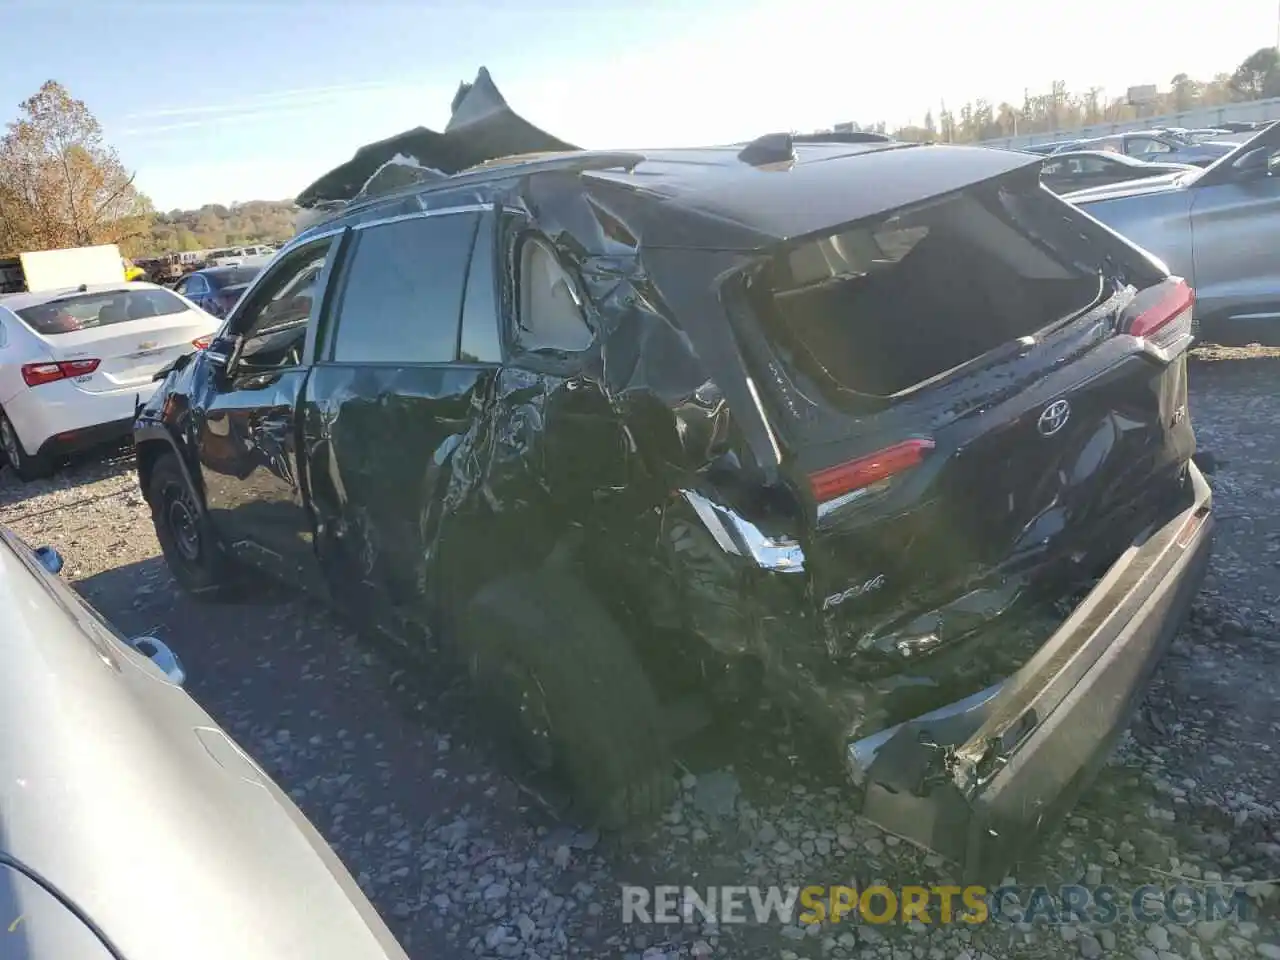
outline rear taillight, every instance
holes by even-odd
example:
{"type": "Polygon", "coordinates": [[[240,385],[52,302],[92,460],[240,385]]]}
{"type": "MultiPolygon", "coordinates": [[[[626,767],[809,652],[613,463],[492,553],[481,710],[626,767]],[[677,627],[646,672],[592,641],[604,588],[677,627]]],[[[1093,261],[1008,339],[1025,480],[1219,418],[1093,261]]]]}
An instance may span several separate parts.
{"type": "Polygon", "coordinates": [[[1127,332],[1132,336],[1144,338],[1158,345],[1166,345],[1192,333],[1192,316],[1195,298],[1193,289],[1181,278],[1167,284],[1154,303],[1143,308],[1128,326],[1127,332]]]}
{"type": "Polygon", "coordinates": [[[21,368],[22,377],[27,386],[32,387],[69,378],[73,378],[93,373],[100,364],[100,359],[79,359],[68,361],[25,364],[21,368]]]}
{"type": "Polygon", "coordinates": [[[213,335],[204,335],[191,341],[192,345],[198,350],[208,349],[213,339],[213,335]]]}
{"type": "Polygon", "coordinates": [[[868,455],[809,474],[810,488],[819,505],[818,511],[820,516],[884,486],[895,476],[918,465],[935,445],[933,440],[926,438],[912,438],[868,455]]]}

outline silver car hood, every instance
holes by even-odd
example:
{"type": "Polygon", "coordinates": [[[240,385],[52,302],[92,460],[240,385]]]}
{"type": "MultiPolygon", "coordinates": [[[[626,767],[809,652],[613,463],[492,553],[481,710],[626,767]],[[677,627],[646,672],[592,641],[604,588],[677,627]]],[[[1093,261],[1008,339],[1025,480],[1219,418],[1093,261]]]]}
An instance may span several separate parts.
{"type": "MultiPolygon", "coordinates": [[[[46,572],[0,528],[0,850],[7,860],[40,877],[76,908],[128,960],[406,960],[406,955],[331,849],[290,800],[182,689],[120,638],[58,578],[46,572]]],[[[46,951],[24,954],[46,960],[46,951]]]]}
{"type": "Polygon", "coordinates": [[[1188,175],[1184,171],[1134,181],[1130,181],[1063,194],[1061,198],[1076,204],[1084,204],[1097,201],[1164,193],[1173,193],[1185,189],[1185,185],[1181,183],[1182,178],[1188,175]]]}

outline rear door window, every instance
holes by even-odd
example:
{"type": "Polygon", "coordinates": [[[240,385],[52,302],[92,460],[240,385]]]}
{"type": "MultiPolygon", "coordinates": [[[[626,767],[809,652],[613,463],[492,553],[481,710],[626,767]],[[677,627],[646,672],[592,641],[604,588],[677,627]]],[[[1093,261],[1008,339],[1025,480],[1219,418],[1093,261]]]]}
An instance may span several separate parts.
{"type": "Polygon", "coordinates": [[[485,214],[480,220],[473,249],[464,300],[459,354],[458,360],[469,363],[501,363],[502,355],[498,321],[499,316],[496,273],[495,214],[485,214]]]}
{"type": "Polygon", "coordinates": [[[18,309],[14,312],[40,335],[51,335],[109,326],[120,323],[182,313],[189,307],[167,290],[159,289],[130,289],[72,295],[18,309]]]}
{"type": "Polygon", "coordinates": [[[1099,296],[1098,257],[1086,248],[1078,214],[1035,183],[1016,186],[985,184],[808,242],[776,258],[750,286],[752,300],[797,388],[839,401],[853,394],[887,397],[902,392],[1005,343],[1035,333],[1090,306],[1099,296]]]}
{"type": "Polygon", "coordinates": [[[332,357],[336,362],[404,364],[450,362],[457,358],[461,313],[468,266],[479,215],[475,213],[455,213],[394,221],[360,228],[344,276],[336,313],[332,357]]]}

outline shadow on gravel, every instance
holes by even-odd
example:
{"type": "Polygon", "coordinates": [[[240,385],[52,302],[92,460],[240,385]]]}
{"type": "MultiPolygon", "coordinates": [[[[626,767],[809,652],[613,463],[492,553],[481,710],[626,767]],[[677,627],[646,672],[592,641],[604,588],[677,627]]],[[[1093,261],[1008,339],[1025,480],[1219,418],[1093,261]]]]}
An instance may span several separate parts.
{"type": "MultiPolygon", "coordinates": [[[[64,493],[112,477],[132,472],[134,467],[133,446],[129,443],[87,451],[72,458],[58,467],[51,477],[25,483],[7,466],[0,468],[0,510],[17,507],[26,501],[47,494],[64,493]]],[[[20,511],[13,516],[6,516],[6,522],[11,523],[28,515],[20,511]]]]}
{"type": "MultiPolygon", "coordinates": [[[[424,662],[380,635],[358,634],[321,603],[280,586],[256,586],[235,602],[201,602],[180,591],[160,556],[83,578],[74,584],[77,591],[126,636],[156,635],[178,653],[188,673],[187,691],[297,798],[309,789],[289,762],[280,764],[254,744],[275,737],[282,745],[300,737],[319,751],[326,745],[355,751],[343,766],[352,783],[373,785],[400,809],[417,811],[426,818],[475,802],[466,787],[466,777],[490,779],[492,745],[475,736],[483,726],[459,677],[446,661],[424,662]]],[[[510,811],[536,797],[509,783],[501,784],[505,802],[494,807],[510,811]]],[[[310,809],[302,806],[322,827],[330,814],[310,809]]]]}

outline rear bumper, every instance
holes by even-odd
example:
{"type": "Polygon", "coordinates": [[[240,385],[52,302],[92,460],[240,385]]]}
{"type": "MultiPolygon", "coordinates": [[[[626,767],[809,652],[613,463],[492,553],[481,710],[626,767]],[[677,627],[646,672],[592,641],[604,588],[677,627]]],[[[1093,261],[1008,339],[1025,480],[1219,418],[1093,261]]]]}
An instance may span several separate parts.
{"type": "Polygon", "coordinates": [[[60,381],[21,391],[6,404],[5,409],[26,452],[32,455],[44,452],[65,453],[128,435],[138,401],[147,401],[158,387],[156,383],[141,384],[134,387],[96,393],[82,391],[73,381],[60,381]]]}
{"type": "Polygon", "coordinates": [[[996,880],[1037,835],[1065,815],[1106,759],[1144,693],[1151,675],[1185,617],[1206,570],[1212,539],[1211,491],[1194,463],[1189,467],[1193,501],[1187,508],[1122,555],[1067,620],[1018,672],[997,687],[946,708],[850,744],[847,753],[855,778],[864,787],[863,812],[868,819],[961,863],[966,880],[996,880]]]}
{"type": "Polygon", "coordinates": [[[48,438],[40,447],[40,454],[56,457],[123,440],[132,434],[133,420],[128,418],[63,432],[48,438]]]}

